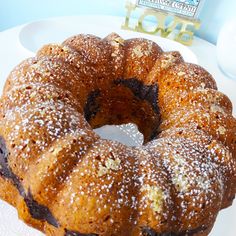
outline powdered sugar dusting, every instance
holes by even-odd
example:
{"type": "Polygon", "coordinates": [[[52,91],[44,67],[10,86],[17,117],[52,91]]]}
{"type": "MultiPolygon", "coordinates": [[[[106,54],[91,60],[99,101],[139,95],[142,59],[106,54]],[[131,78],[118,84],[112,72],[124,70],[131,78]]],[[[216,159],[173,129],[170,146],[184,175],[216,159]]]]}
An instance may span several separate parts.
{"type": "Polygon", "coordinates": [[[66,228],[84,233],[123,235],[137,229],[137,235],[141,235],[141,229],[146,228],[154,230],[157,234],[172,232],[178,234],[184,234],[200,228],[200,233],[211,227],[220,209],[230,204],[235,194],[236,173],[235,142],[236,121],[232,115],[232,104],[226,96],[216,90],[215,81],[209,73],[199,66],[183,62],[182,56],[175,52],[163,53],[159,46],[149,40],[141,39],[124,40],[118,35],[114,33],[103,39],[90,35],[78,35],[66,40],[63,44],[49,44],[40,49],[35,58],[28,59],[16,67],[9,75],[2,98],[0,132],[6,141],[9,152],[9,165],[22,182],[24,188],[30,191],[37,202],[48,207],[60,224],[62,232],[66,228]],[[138,135],[135,125],[125,124],[120,129],[137,142],[137,147],[128,147],[118,142],[102,139],[96,135],[84,117],[83,110],[90,92],[118,78],[136,78],[148,85],[158,83],[158,102],[163,122],[155,131],[156,139],[142,146],[144,138],[138,135]]]}

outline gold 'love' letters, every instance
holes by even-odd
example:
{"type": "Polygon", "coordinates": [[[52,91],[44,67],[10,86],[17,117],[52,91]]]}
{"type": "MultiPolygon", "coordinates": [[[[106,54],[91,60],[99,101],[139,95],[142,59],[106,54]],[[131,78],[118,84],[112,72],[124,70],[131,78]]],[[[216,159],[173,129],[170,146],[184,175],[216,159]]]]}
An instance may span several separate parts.
{"type": "MultiPolygon", "coordinates": [[[[124,24],[122,25],[122,29],[130,30],[155,35],[160,35],[161,37],[170,38],[181,43],[185,45],[191,45],[193,41],[194,31],[195,30],[200,28],[200,21],[193,19],[186,18],[176,15],[170,15],[170,13],[159,11],[149,8],[143,8],[135,4],[128,2],[126,5],[127,12],[124,24]],[[144,23],[149,16],[155,19],[156,23],[149,23],[153,26],[149,27],[144,23]],[[137,21],[133,24],[131,24],[131,15],[132,13],[139,14],[137,21]]],[[[133,23],[133,18],[132,22],[133,23]]]]}

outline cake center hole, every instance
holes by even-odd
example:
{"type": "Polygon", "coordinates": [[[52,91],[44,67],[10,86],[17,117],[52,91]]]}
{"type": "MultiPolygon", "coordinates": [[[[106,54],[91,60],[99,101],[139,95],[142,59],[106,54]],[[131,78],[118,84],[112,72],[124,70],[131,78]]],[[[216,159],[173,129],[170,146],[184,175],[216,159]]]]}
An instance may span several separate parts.
{"type": "Polygon", "coordinates": [[[115,125],[106,125],[96,129],[94,129],[95,133],[97,133],[101,138],[110,140],[117,141],[128,146],[140,146],[142,145],[144,141],[144,137],[142,133],[140,133],[136,125],[132,123],[127,123],[129,124],[115,125]]]}

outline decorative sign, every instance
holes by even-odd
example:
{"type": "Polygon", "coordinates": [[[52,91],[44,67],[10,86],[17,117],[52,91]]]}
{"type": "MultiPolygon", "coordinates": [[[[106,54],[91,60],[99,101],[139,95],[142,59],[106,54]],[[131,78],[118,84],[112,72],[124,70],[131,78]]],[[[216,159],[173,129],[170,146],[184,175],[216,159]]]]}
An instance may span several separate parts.
{"type": "Polygon", "coordinates": [[[200,21],[194,18],[190,18],[190,15],[196,16],[199,12],[198,8],[201,0],[179,0],[175,1],[169,0],[137,0],[137,3],[127,2],[126,7],[127,11],[126,15],[125,22],[122,26],[122,29],[130,30],[155,35],[159,35],[163,37],[169,38],[179,42],[185,45],[191,45],[193,41],[194,31],[200,28],[200,21]],[[147,19],[152,18],[152,21],[147,19]],[[130,16],[134,15],[135,17],[130,16]],[[185,3],[188,2],[189,4],[185,3]],[[192,4],[191,6],[190,1],[192,4]]]}
{"type": "Polygon", "coordinates": [[[203,1],[197,0],[137,0],[137,5],[140,6],[151,8],[158,10],[169,12],[187,17],[195,18],[200,8],[200,2],[202,5],[203,1]]]}

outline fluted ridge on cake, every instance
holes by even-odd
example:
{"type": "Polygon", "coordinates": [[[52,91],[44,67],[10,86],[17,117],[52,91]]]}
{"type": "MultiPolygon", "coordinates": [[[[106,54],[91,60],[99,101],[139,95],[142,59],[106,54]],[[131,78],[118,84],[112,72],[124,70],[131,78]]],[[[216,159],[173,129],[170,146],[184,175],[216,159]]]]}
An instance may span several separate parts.
{"type": "Polygon", "coordinates": [[[66,40],[61,44],[49,44],[42,47],[35,56],[20,63],[9,75],[5,85],[0,105],[0,197],[15,206],[21,219],[49,235],[66,236],[74,235],[126,236],[157,235],[208,235],[220,210],[231,205],[236,192],[236,121],[232,114],[232,104],[228,97],[217,90],[216,82],[209,73],[200,66],[185,62],[179,52],[165,52],[154,42],[144,39],[125,39],[114,33],[102,39],[92,35],[79,34],[66,40]],[[119,124],[134,122],[144,135],[145,145],[138,147],[128,147],[117,142],[102,139],[91,129],[107,124],[119,124]]]}

